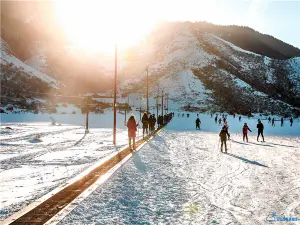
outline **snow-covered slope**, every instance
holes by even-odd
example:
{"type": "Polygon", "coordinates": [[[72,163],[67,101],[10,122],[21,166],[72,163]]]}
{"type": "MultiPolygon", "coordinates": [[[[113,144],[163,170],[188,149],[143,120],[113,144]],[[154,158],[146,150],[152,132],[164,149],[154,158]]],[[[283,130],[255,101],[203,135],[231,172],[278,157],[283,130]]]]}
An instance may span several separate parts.
{"type": "MultiPolygon", "coordinates": [[[[15,69],[24,72],[24,76],[25,75],[29,77],[34,77],[39,79],[43,81],[44,82],[49,83],[52,87],[56,87],[58,86],[58,82],[54,79],[47,75],[24,63],[20,60],[11,54],[7,51],[9,49],[7,44],[1,39],[1,67],[4,68],[9,65],[10,65],[15,69]]],[[[1,75],[7,71],[1,71],[1,75]]],[[[10,75],[12,74],[7,74],[10,75]]]]}
{"type": "Polygon", "coordinates": [[[177,107],[191,106],[204,109],[232,110],[236,111],[243,101],[250,105],[243,113],[263,111],[275,111],[279,113],[290,113],[292,108],[299,105],[300,65],[299,58],[284,60],[276,60],[244,50],[214,35],[192,28],[186,24],[175,24],[165,27],[160,27],[135,49],[133,59],[127,61],[121,73],[126,79],[121,88],[124,93],[145,92],[146,77],[145,68],[149,68],[149,75],[150,93],[156,95],[158,89],[164,88],[165,92],[169,94],[169,98],[177,107]],[[232,98],[238,101],[229,105],[232,98]],[[251,106],[250,98],[253,102],[255,106],[251,106]]]}

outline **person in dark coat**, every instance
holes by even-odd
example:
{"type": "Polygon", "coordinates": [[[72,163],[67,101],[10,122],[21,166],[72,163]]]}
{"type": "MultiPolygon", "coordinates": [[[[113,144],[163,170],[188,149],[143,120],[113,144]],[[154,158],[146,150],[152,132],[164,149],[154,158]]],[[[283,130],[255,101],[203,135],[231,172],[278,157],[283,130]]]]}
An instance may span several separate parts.
{"type": "Polygon", "coordinates": [[[239,116],[239,121],[241,121],[241,116],[239,116]]]}
{"type": "Polygon", "coordinates": [[[196,130],[199,129],[200,131],[200,124],[201,122],[199,118],[197,118],[195,122],[196,122],[196,130]]]}
{"type": "Polygon", "coordinates": [[[215,122],[217,125],[218,117],[218,116],[215,116],[215,122]]]}
{"type": "Polygon", "coordinates": [[[159,119],[160,126],[163,126],[163,116],[161,115],[160,114],[159,119]]]}
{"type": "Polygon", "coordinates": [[[272,126],[276,127],[275,126],[275,119],[273,117],[272,122],[272,126]]]}
{"type": "Polygon", "coordinates": [[[143,127],[143,138],[146,132],[147,136],[148,134],[149,119],[147,114],[146,111],[143,115],[142,120],[142,125],[143,123],[142,129],[143,127]]]}
{"type": "Polygon", "coordinates": [[[223,152],[223,144],[225,147],[225,153],[227,153],[227,142],[226,144],[227,140],[227,136],[229,138],[230,136],[226,127],[227,126],[223,126],[223,127],[220,133],[219,132],[219,136],[221,141],[221,152],[223,152]]]}
{"type": "Polygon", "coordinates": [[[167,123],[168,121],[168,115],[165,114],[163,117],[163,125],[167,123]]]}
{"type": "Polygon", "coordinates": [[[151,131],[153,132],[155,129],[156,119],[154,114],[152,115],[151,124],[151,131]]]}
{"type": "Polygon", "coordinates": [[[293,124],[293,118],[291,116],[290,121],[290,126],[294,125],[293,124]]]}
{"type": "Polygon", "coordinates": [[[283,126],[284,120],[282,116],[281,121],[281,128],[283,126]]]}
{"type": "Polygon", "coordinates": [[[230,139],[229,128],[228,123],[227,125],[227,121],[226,120],[223,126],[223,128],[227,129],[226,130],[228,135],[228,139],[230,139]]]}
{"type": "Polygon", "coordinates": [[[136,132],[138,124],[137,124],[133,115],[128,119],[127,125],[128,129],[129,146],[130,149],[135,149],[136,146],[135,145],[136,132]],[[131,145],[131,141],[133,141],[133,145],[131,145]]]}
{"type": "Polygon", "coordinates": [[[219,121],[219,125],[221,125],[222,121],[222,119],[220,117],[218,123],[219,121]]]}
{"type": "Polygon", "coordinates": [[[271,122],[271,118],[269,116],[268,120],[270,124],[271,122]]]}
{"type": "Polygon", "coordinates": [[[264,143],[264,135],[263,134],[264,126],[261,121],[262,120],[258,120],[257,128],[258,130],[257,141],[259,141],[259,136],[261,135],[264,143]]]}
{"type": "Polygon", "coordinates": [[[248,134],[247,136],[248,132],[248,129],[251,133],[252,132],[248,126],[247,127],[247,123],[244,123],[243,130],[242,128],[243,136],[243,141],[245,141],[245,138],[248,143],[248,134]]]}

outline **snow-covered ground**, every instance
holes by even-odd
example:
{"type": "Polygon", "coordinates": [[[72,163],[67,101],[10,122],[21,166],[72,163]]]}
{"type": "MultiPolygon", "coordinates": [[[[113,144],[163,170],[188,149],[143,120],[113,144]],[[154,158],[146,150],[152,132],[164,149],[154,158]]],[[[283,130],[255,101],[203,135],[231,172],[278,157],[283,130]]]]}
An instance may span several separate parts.
{"type": "MultiPolygon", "coordinates": [[[[266,224],[265,219],[272,219],[271,214],[275,213],[279,218],[283,216],[300,218],[300,173],[299,166],[300,154],[299,150],[300,136],[300,129],[293,133],[294,137],[288,136],[277,136],[271,135],[272,131],[266,122],[265,143],[257,142],[254,134],[250,134],[249,143],[244,143],[240,133],[232,132],[232,140],[228,143],[229,149],[229,154],[222,154],[219,149],[218,126],[208,126],[215,122],[207,116],[202,116],[203,124],[201,131],[195,131],[192,123],[196,115],[189,119],[175,118],[166,129],[148,143],[138,152],[104,184],[100,186],[76,208],[59,223],[62,224],[250,224],[266,224]]],[[[232,117],[231,122],[232,129],[241,128],[242,122],[247,122],[256,131],[252,125],[257,121],[245,119],[240,123],[236,117],[234,125],[232,117]]],[[[286,126],[271,128],[275,130],[283,129],[287,132],[293,129],[285,124],[286,126]]],[[[299,222],[284,223],[286,224],[298,224],[299,222]]],[[[293,125],[299,127],[299,121],[293,125]]]]}
{"type": "MultiPolygon", "coordinates": [[[[0,221],[20,210],[29,204],[62,185],[105,157],[114,153],[127,145],[127,132],[124,125],[124,115],[118,114],[117,146],[112,145],[112,113],[101,115],[93,114],[90,118],[90,124],[95,128],[91,128],[89,133],[85,135],[85,131],[82,125],[85,124],[85,116],[80,114],[74,115],[52,115],[57,121],[57,123],[67,122],[72,125],[63,124],[59,125],[51,125],[50,119],[49,115],[27,113],[23,114],[14,114],[10,113],[1,115],[0,164],[0,221]],[[40,136],[40,140],[36,140],[36,136],[40,136]],[[5,129],[9,127],[13,129],[5,129]]],[[[138,138],[142,137],[142,132],[139,128],[138,134],[138,138]]],[[[135,116],[139,121],[139,115],[135,116]]]]}
{"type": "MultiPolygon", "coordinates": [[[[85,126],[86,122],[86,114],[81,114],[80,110],[72,105],[68,105],[68,107],[57,107],[57,113],[53,114],[47,114],[49,113],[42,114],[26,113],[14,114],[10,112],[7,114],[0,114],[0,119],[1,123],[5,123],[6,125],[18,123],[39,122],[51,122],[51,116],[55,120],[57,124],[69,124],[81,126],[85,126]],[[71,114],[74,110],[77,114],[71,114]]],[[[113,125],[113,110],[105,110],[104,114],[89,113],[89,127],[96,128],[111,128],[113,125]]],[[[125,128],[124,124],[125,118],[124,111],[117,112],[117,128],[125,128]]],[[[138,123],[140,121],[140,117],[139,112],[135,111],[127,113],[126,119],[133,113],[138,123]]]]}
{"type": "MultiPolygon", "coordinates": [[[[231,155],[220,154],[218,147],[218,133],[221,127],[207,114],[199,114],[201,121],[201,131],[195,131],[196,113],[190,113],[190,118],[178,117],[177,111],[175,117],[165,130],[147,144],[109,180],[88,197],[85,201],[63,220],[60,224],[106,224],[126,222],[130,224],[145,222],[152,224],[164,223],[183,224],[193,221],[192,224],[206,224],[215,220],[220,224],[263,224],[263,220],[271,213],[299,216],[300,209],[299,182],[300,178],[299,165],[300,156],[299,151],[300,136],[299,121],[295,121],[292,128],[286,120],[282,128],[278,121],[274,128],[264,119],[266,143],[256,142],[256,118],[250,119],[243,117],[241,122],[229,115],[228,118],[232,140],[228,144],[231,155]],[[253,131],[249,137],[249,143],[242,143],[241,130],[245,121],[253,131]]],[[[86,136],[80,120],[86,121],[78,115],[56,115],[55,119],[59,122],[67,121],[67,117],[75,116],[72,125],[50,125],[49,116],[38,114],[25,114],[21,122],[11,122],[22,114],[13,114],[3,115],[10,119],[7,124],[1,117],[1,126],[0,177],[1,181],[0,196],[0,220],[4,219],[73,178],[105,157],[118,151],[112,143],[111,117],[110,113],[102,115],[91,115],[94,126],[86,136]],[[32,123],[34,118],[48,123],[32,123]],[[41,141],[33,140],[39,133],[41,141]],[[9,125],[13,130],[4,128],[9,125]]],[[[127,133],[124,126],[124,115],[118,114],[117,148],[123,148],[127,143],[127,133]]],[[[138,121],[140,116],[136,115],[138,121]]]]}

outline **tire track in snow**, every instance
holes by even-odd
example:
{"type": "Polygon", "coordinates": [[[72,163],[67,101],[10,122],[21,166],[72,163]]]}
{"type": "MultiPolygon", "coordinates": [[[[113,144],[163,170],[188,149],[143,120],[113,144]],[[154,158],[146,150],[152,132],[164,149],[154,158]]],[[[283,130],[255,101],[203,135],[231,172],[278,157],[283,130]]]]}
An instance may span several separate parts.
{"type": "MultiPolygon", "coordinates": [[[[73,147],[81,147],[87,145],[88,145],[98,137],[92,137],[88,135],[87,134],[86,140],[82,141],[78,144],[78,140],[67,140],[62,142],[58,142],[54,144],[50,144],[45,146],[44,144],[36,145],[35,144],[35,148],[44,148],[38,151],[28,153],[20,154],[16,156],[12,156],[11,158],[7,158],[2,160],[0,160],[0,168],[4,170],[15,168],[19,166],[26,165],[35,165],[34,159],[48,153],[52,153],[56,152],[65,151],[72,148],[73,147]]],[[[75,129],[70,129],[72,130],[65,130],[59,133],[69,132],[75,129]]],[[[87,163],[91,163],[95,161],[95,159],[90,159],[92,160],[85,162],[87,163]]],[[[111,134],[104,134],[106,138],[107,137],[111,136],[111,134]]],[[[44,165],[48,163],[43,162],[44,165]]],[[[47,135],[51,135],[49,132],[47,135]]],[[[74,162],[70,162],[71,165],[74,162]]],[[[75,130],[78,129],[77,127],[75,130]]],[[[81,164],[83,163],[82,161],[81,164]]]]}

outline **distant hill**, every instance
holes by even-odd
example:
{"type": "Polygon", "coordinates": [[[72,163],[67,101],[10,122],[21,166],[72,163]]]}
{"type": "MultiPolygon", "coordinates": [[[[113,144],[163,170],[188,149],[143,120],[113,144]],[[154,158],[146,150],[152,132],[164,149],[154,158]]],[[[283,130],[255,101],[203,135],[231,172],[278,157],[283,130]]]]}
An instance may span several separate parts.
{"type": "Polygon", "coordinates": [[[225,40],[230,42],[239,47],[246,50],[275,59],[288,59],[294,57],[300,57],[300,49],[299,49],[276,38],[272,36],[260,33],[248,27],[236,26],[223,26],[215,25],[210,23],[202,22],[198,22],[196,23],[190,23],[192,27],[200,29],[207,32],[211,33],[225,40]]]}
{"type": "Polygon", "coordinates": [[[145,92],[145,77],[144,68],[149,67],[149,81],[150,85],[149,92],[152,97],[156,96],[159,87],[164,89],[164,92],[169,94],[169,98],[173,107],[193,111],[217,111],[236,112],[244,114],[257,113],[270,113],[286,115],[297,112],[300,108],[300,57],[283,60],[275,59],[243,49],[209,32],[204,31],[192,23],[184,23],[172,22],[157,28],[148,38],[145,42],[131,51],[134,56],[130,56],[123,71],[127,74],[131,74],[127,82],[123,82],[122,93],[137,93],[141,95],[145,92]]]}

